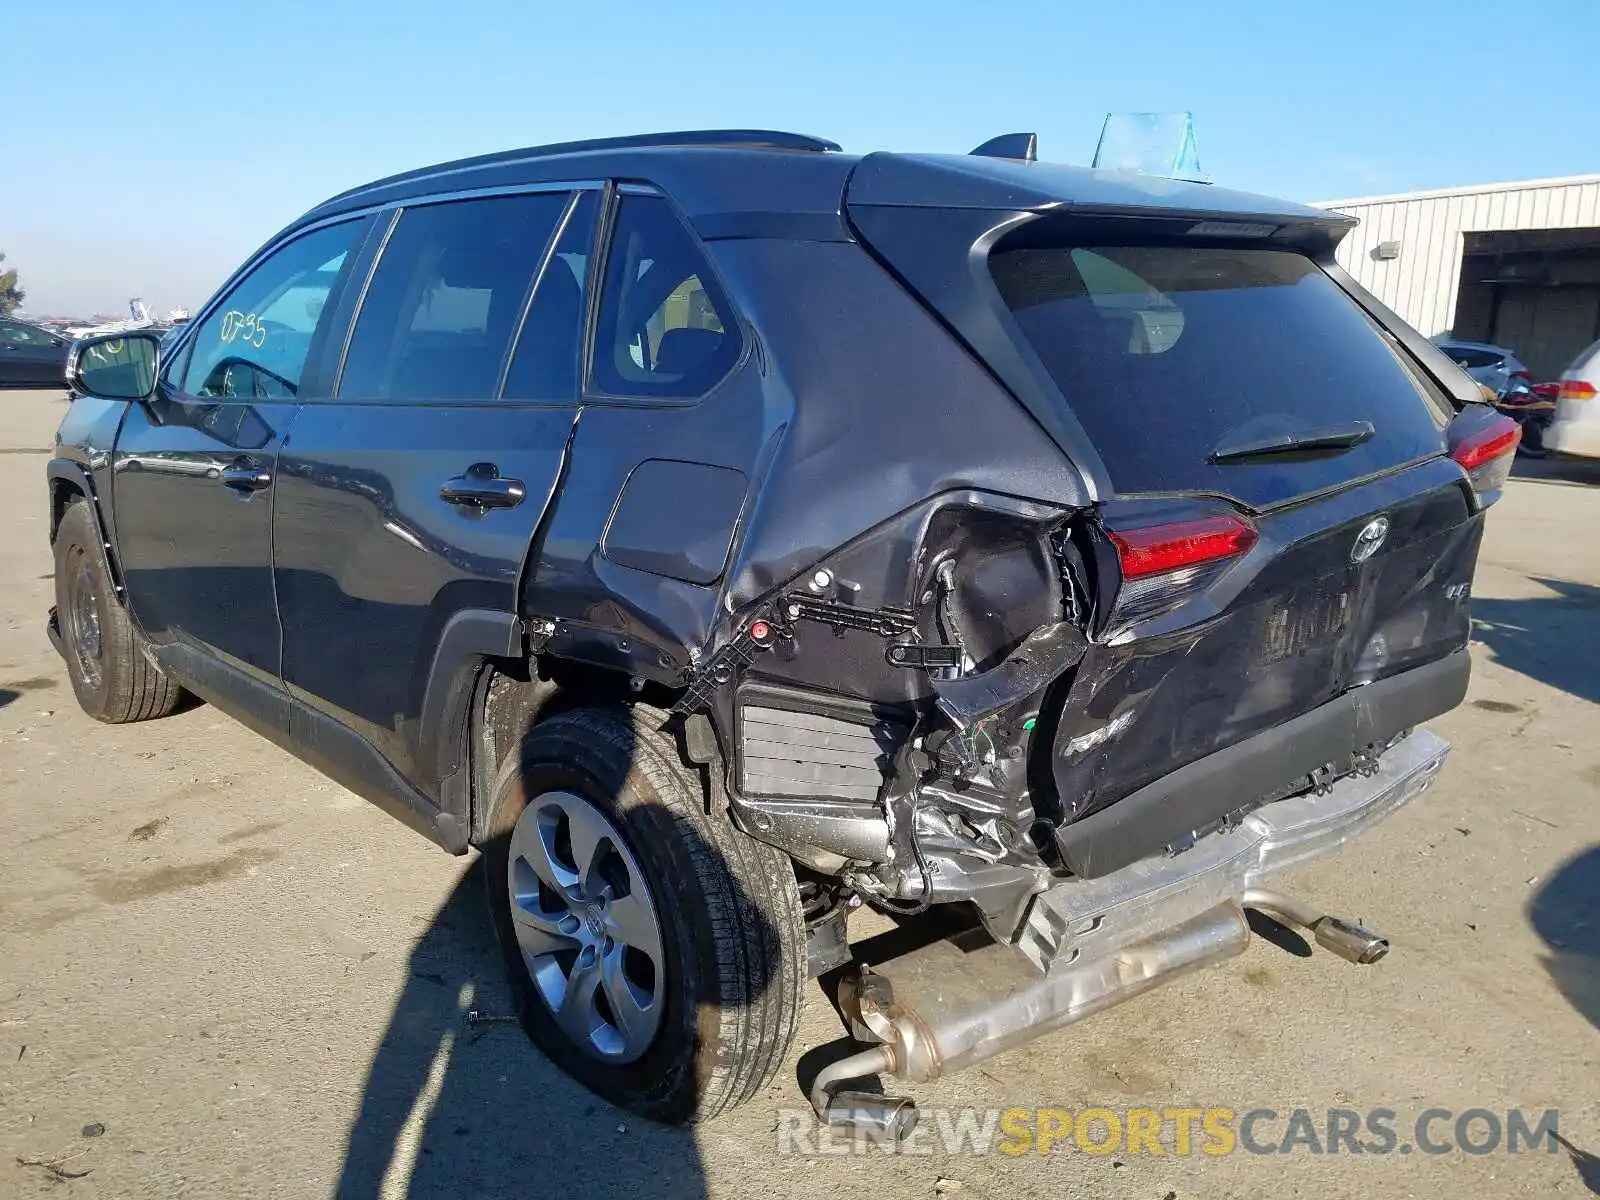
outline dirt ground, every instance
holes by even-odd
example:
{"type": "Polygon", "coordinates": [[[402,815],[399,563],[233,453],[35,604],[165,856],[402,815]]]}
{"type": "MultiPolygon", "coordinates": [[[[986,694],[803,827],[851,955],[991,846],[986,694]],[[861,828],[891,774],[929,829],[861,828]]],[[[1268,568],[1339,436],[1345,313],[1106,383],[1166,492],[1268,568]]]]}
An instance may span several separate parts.
{"type": "MultiPolygon", "coordinates": [[[[451,857],[224,716],[202,705],[158,723],[108,728],[81,716],[43,627],[52,592],[43,471],[63,400],[45,392],[0,392],[0,586],[0,1196],[526,1196],[1221,1197],[1537,1197],[1600,1194],[1600,625],[1600,470],[1542,465],[1494,510],[1475,588],[1475,673],[1469,702],[1433,726],[1456,745],[1439,785],[1360,843],[1284,881],[1286,887],[1390,935],[1395,950],[1379,965],[1358,969],[1324,953],[1298,959],[1258,939],[1244,956],[964,1074],[911,1089],[927,1108],[1273,1108],[1256,1141],[1277,1144],[1292,1110],[1392,1108],[1403,1144],[1423,1109],[1557,1110],[1565,1149],[1436,1154],[1083,1154],[1068,1137],[1052,1154],[795,1155],[780,1139],[784,1111],[803,1108],[792,1065],[750,1106],[694,1132],[659,1128],[619,1113],[555,1072],[510,1024],[467,1022],[468,1011],[504,1015],[509,1005],[472,861],[451,857]]],[[[836,1040],[838,1021],[818,991],[807,1004],[801,1049],[836,1040]]]]}

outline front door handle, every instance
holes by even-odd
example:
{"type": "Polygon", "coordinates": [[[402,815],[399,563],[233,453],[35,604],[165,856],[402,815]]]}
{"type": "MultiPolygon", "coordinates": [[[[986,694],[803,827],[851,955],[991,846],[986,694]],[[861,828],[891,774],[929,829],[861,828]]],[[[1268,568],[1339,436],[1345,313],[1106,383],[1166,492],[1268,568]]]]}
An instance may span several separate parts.
{"type": "Polygon", "coordinates": [[[481,462],[471,465],[464,474],[446,481],[440,488],[440,498],[451,504],[481,510],[495,508],[511,508],[520,504],[527,494],[522,480],[501,477],[494,463],[481,462]]]}
{"type": "Polygon", "coordinates": [[[241,461],[224,468],[218,473],[218,479],[226,488],[242,493],[253,493],[269,487],[272,482],[272,475],[268,471],[241,461]]]}

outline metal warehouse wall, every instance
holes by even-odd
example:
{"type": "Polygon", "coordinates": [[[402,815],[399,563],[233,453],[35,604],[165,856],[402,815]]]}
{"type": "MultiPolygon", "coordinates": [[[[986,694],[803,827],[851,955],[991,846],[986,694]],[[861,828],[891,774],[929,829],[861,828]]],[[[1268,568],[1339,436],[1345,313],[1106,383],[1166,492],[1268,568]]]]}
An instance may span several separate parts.
{"type": "Polygon", "coordinates": [[[1372,292],[1427,336],[1451,329],[1455,314],[1465,232],[1600,227],[1600,174],[1571,177],[1325,202],[1319,205],[1357,217],[1360,223],[1343,241],[1336,255],[1341,265],[1372,292]],[[1380,262],[1372,257],[1374,247],[1387,240],[1400,242],[1399,258],[1380,262]]]}

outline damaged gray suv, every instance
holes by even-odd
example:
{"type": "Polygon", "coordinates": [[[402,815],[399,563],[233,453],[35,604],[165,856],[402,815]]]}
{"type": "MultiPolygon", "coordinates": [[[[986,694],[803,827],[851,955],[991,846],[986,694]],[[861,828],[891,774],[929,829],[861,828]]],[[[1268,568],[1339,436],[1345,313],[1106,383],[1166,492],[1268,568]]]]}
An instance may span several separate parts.
{"type": "Polygon", "coordinates": [[[1468,682],[1468,597],[1485,514],[1506,478],[1518,434],[1453,364],[1334,264],[1347,217],[1198,184],[1033,162],[1031,137],[1000,138],[969,156],[840,153],[832,143],[789,133],[712,131],[538,147],[424,168],[336,195],[266,243],[173,340],[135,331],[78,343],[67,372],[76,395],[48,470],[57,584],[49,625],[84,709],[106,722],[161,717],[190,692],[237,717],[457,854],[478,848],[527,1033],[561,1067],[615,1103],[664,1121],[702,1118],[752,1097],[785,1061],[807,977],[824,976],[862,1049],[818,1075],[811,1097],[823,1119],[901,1136],[916,1108],[850,1082],[881,1073],[916,1082],[949,1073],[1245,949],[1252,909],[1361,964],[1384,955],[1382,937],[1263,886],[1271,874],[1337,848],[1429,786],[1449,747],[1418,725],[1460,703],[1468,682]],[[848,925],[864,904],[901,921],[897,948],[856,962],[848,925]]]}

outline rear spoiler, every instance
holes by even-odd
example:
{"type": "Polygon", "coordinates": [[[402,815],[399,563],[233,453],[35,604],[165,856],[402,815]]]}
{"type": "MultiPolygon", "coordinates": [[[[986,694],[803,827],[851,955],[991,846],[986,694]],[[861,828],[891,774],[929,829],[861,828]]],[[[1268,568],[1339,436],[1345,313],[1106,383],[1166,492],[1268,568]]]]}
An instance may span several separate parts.
{"type": "Polygon", "coordinates": [[[862,157],[851,172],[846,194],[846,207],[879,206],[899,208],[979,209],[997,212],[1053,212],[1063,214],[1229,222],[1324,229],[1335,242],[1357,222],[1346,214],[1205,184],[1129,171],[1110,171],[1033,161],[1020,157],[1033,135],[1013,134],[993,139],[968,155],[872,153],[862,157]]]}

